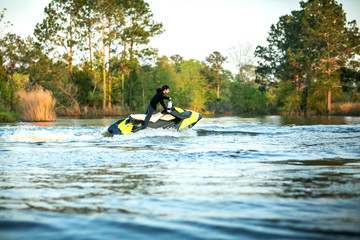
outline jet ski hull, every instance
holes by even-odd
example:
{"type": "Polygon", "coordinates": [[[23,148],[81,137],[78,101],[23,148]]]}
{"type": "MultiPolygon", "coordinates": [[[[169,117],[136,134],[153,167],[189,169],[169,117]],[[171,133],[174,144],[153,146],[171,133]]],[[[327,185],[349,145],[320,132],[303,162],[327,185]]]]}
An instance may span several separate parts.
{"type": "MultiPolygon", "coordinates": [[[[148,128],[152,129],[167,128],[173,128],[179,131],[183,129],[192,127],[202,118],[201,114],[194,111],[186,110],[179,108],[173,108],[171,114],[163,115],[159,113],[152,117],[149,122],[148,128]]],[[[136,115],[131,115],[126,118],[121,119],[114,123],[108,128],[108,132],[112,135],[123,135],[136,132],[141,130],[144,122],[145,114],[134,114],[136,115]]]]}

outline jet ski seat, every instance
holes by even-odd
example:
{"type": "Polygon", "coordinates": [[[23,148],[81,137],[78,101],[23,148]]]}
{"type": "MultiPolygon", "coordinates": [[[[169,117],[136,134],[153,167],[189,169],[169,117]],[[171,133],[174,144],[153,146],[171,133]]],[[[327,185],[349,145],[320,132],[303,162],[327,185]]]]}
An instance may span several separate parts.
{"type": "MultiPolygon", "coordinates": [[[[175,117],[169,114],[167,114],[163,115],[160,111],[159,113],[155,114],[152,115],[150,119],[150,123],[151,122],[155,123],[156,122],[160,119],[166,121],[170,121],[174,119],[175,119],[175,117]]],[[[136,120],[139,120],[144,121],[146,117],[146,114],[131,114],[130,117],[136,120]]]]}

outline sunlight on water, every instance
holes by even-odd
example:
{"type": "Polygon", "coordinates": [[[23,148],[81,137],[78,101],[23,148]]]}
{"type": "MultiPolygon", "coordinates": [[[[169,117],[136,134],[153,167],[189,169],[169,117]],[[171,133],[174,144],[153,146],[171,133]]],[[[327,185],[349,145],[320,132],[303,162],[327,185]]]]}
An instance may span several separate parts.
{"type": "Polygon", "coordinates": [[[360,220],[360,118],[352,117],[312,118],[306,119],[275,116],[261,117],[227,117],[203,118],[194,128],[179,132],[171,129],[148,129],[133,134],[104,137],[107,127],[117,119],[59,119],[55,122],[43,124],[17,123],[0,125],[0,239],[147,239],[151,238],[158,239],[357,239],[360,235],[358,224],[360,220]]]}

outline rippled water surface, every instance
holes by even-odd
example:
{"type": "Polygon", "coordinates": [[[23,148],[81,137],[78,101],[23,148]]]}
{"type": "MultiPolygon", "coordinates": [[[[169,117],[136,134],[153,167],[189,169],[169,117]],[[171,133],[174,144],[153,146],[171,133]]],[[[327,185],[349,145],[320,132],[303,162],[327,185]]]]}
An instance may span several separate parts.
{"type": "Polygon", "coordinates": [[[360,239],[360,117],[334,117],[288,118],[276,116],[262,117],[231,117],[203,118],[194,128],[181,132],[169,130],[148,130],[124,136],[104,137],[105,128],[118,119],[59,119],[53,123],[17,123],[0,125],[0,239],[318,239],[360,239]]]}

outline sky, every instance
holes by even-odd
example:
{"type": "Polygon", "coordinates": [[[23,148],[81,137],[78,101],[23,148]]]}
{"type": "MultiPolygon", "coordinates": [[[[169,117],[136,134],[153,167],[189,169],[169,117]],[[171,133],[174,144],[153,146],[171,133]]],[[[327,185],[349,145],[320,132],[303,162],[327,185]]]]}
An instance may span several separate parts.
{"type": "MultiPolygon", "coordinates": [[[[150,4],[151,11],[153,12],[155,21],[163,23],[165,32],[151,40],[150,45],[158,49],[160,56],[165,55],[169,57],[173,55],[178,54],[186,59],[195,59],[202,61],[213,52],[217,51],[225,56],[229,56],[229,50],[233,46],[250,43],[254,48],[259,45],[266,45],[266,40],[271,24],[277,23],[280,16],[291,13],[291,11],[300,9],[299,0],[144,0],[150,4]]],[[[29,35],[32,35],[36,24],[41,22],[44,17],[43,10],[51,0],[0,0],[0,9],[7,8],[5,15],[5,20],[9,20],[13,25],[11,31],[25,38],[29,35]]],[[[342,4],[348,20],[356,20],[359,27],[360,25],[360,0],[337,0],[337,2],[342,4]]],[[[229,61],[225,67],[233,72],[235,67],[231,62],[229,57],[229,61]]]]}

